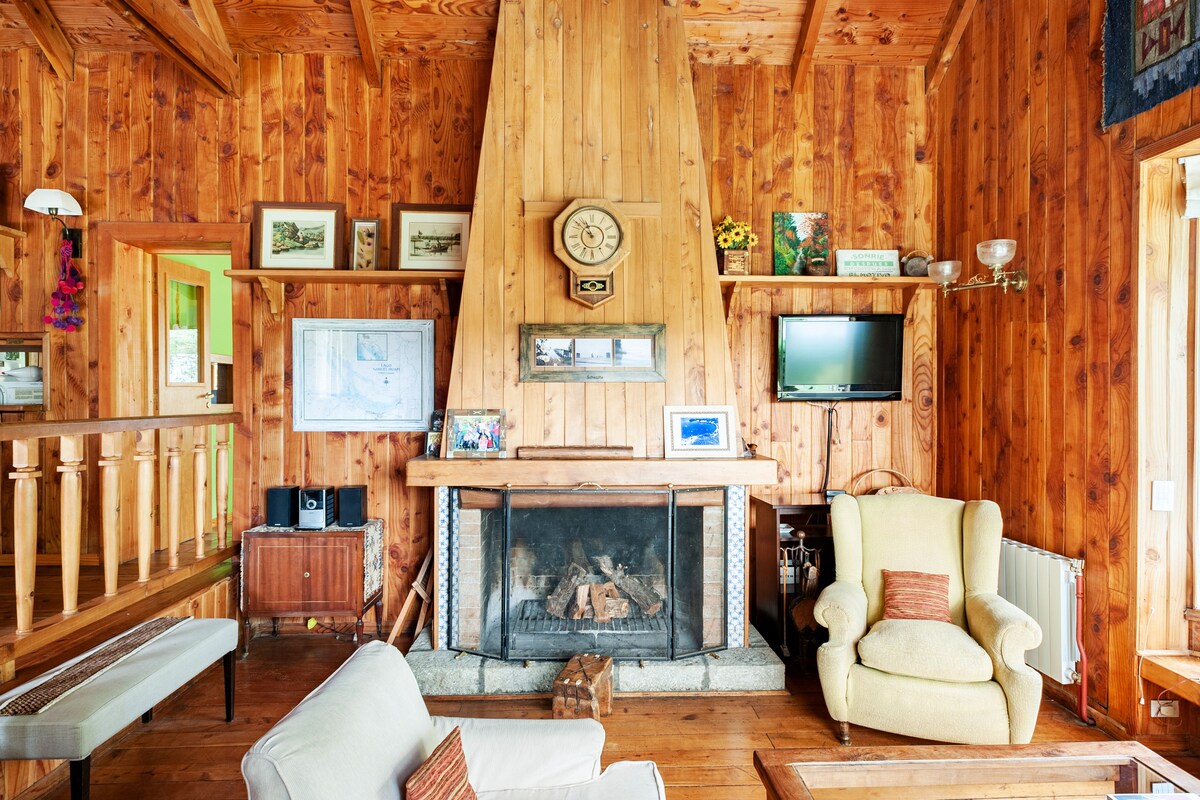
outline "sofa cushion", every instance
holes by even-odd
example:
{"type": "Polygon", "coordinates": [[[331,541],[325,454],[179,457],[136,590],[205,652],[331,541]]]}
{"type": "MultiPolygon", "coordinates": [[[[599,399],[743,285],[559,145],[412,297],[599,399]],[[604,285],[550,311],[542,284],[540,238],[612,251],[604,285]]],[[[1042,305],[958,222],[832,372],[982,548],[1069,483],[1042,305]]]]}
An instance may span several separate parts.
{"type": "Polygon", "coordinates": [[[884,569],[883,573],[884,585],[884,601],[883,620],[902,619],[933,620],[951,623],[949,609],[949,575],[907,571],[894,571],[884,569]]]}
{"type": "Polygon", "coordinates": [[[962,629],[950,623],[927,620],[881,620],[858,642],[858,656],[864,665],[883,672],[910,677],[951,682],[969,683],[992,680],[993,664],[987,652],[962,629]]]}
{"type": "Polygon", "coordinates": [[[407,800],[478,800],[468,780],[467,766],[459,728],[455,727],[418,769],[411,774],[405,784],[407,800]]]}
{"type": "Polygon", "coordinates": [[[479,800],[616,800],[661,800],[666,797],[662,779],[653,761],[628,762],[624,761],[611,764],[597,779],[570,785],[529,789],[511,789],[479,792],[479,800]]]}

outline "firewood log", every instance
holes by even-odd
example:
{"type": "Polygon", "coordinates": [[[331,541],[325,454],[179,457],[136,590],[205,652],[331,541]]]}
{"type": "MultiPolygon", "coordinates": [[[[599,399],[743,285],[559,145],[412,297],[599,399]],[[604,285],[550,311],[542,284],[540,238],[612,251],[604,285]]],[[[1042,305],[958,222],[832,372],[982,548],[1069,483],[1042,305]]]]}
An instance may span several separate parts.
{"type": "Polygon", "coordinates": [[[628,617],[630,609],[629,604],[629,600],[625,598],[619,598],[607,597],[604,602],[606,615],[611,619],[624,619],[628,617]]]}
{"type": "Polygon", "coordinates": [[[609,598],[603,584],[592,583],[588,585],[590,597],[590,601],[595,620],[601,623],[607,623],[611,621],[611,617],[608,612],[606,602],[609,598]]]}
{"type": "Polygon", "coordinates": [[[567,572],[554,590],[548,597],[546,603],[547,614],[562,619],[567,618],[568,605],[575,597],[577,587],[586,581],[588,573],[585,568],[575,563],[571,563],[567,568],[567,572]]]}
{"type": "Polygon", "coordinates": [[[576,587],[574,608],[571,613],[571,618],[576,620],[583,619],[591,609],[590,597],[590,584],[586,583],[576,587]]]}
{"type": "Polygon", "coordinates": [[[640,608],[646,616],[655,616],[662,608],[662,598],[653,588],[637,577],[626,575],[624,566],[615,566],[610,556],[600,556],[593,559],[601,573],[610,578],[617,588],[629,595],[640,608]]]}

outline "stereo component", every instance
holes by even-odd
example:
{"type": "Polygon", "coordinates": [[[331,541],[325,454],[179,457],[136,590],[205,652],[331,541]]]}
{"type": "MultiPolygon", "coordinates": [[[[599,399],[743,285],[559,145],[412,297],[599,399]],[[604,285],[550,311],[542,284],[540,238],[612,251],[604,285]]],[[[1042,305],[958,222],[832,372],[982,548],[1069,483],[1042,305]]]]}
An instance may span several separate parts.
{"type": "Polygon", "coordinates": [[[297,528],[304,530],[318,530],[326,528],[333,523],[335,516],[335,496],[333,486],[325,487],[307,487],[299,490],[299,516],[297,528]]]}

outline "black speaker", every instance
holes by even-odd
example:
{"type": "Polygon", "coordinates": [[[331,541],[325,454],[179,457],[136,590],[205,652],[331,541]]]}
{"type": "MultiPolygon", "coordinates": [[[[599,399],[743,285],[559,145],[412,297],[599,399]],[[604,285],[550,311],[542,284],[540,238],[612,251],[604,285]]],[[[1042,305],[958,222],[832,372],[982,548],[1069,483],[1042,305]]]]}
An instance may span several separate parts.
{"type": "Polygon", "coordinates": [[[283,486],[281,487],[271,487],[266,490],[266,522],[267,526],[286,527],[295,527],[298,522],[298,486],[283,486]]]}
{"type": "Polygon", "coordinates": [[[321,530],[332,524],[335,517],[335,496],[333,487],[307,487],[299,491],[299,521],[297,527],[303,530],[321,530]]]}
{"type": "Polygon", "coordinates": [[[366,521],[367,489],[365,485],[343,486],[337,490],[337,518],[339,527],[362,527],[366,521]]]}

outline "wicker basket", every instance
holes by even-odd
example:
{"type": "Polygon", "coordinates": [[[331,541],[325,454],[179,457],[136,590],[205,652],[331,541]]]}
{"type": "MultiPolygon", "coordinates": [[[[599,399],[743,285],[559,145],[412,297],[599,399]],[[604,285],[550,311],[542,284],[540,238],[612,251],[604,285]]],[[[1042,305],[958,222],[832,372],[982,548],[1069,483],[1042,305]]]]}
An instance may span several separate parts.
{"type": "Polygon", "coordinates": [[[860,486],[871,476],[880,473],[888,474],[897,478],[902,481],[902,485],[881,487],[873,492],[882,495],[899,493],[922,494],[920,490],[914,487],[910,478],[900,471],[887,468],[876,468],[860,474],[853,482],[849,491],[850,495],[858,495],[860,486]]]}

